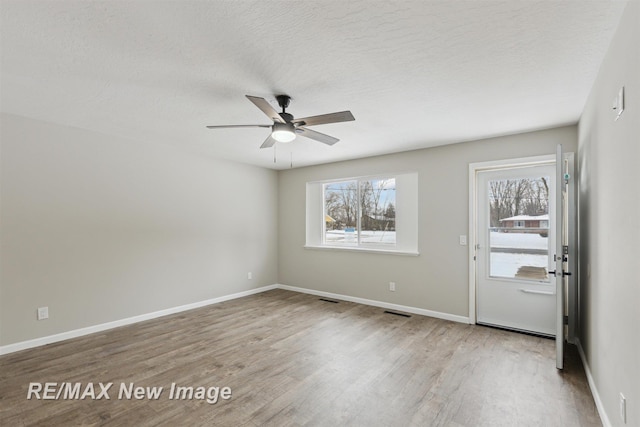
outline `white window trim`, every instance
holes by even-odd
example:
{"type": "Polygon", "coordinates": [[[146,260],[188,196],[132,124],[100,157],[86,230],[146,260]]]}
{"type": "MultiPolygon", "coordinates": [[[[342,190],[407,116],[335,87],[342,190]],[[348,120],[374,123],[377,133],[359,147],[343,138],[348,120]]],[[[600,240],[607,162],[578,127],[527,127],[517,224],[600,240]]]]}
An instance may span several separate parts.
{"type": "Polygon", "coordinates": [[[306,240],[305,249],[316,249],[323,250],[415,256],[419,256],[418,245],[418,172],[403,172],[395,174],[390,173],[353,177],[348,177],[317,181],[307,183],[306,192],[306,240]],[[396,178],[396,243],[394,247],[376,246],[337,246],[324,243],[325,222],[324,218],[325,212],[323,186],[330,183],[350,181],[361,181],[369,179],[384,179],[387,178],[396,178]]]}
{"type": "Polygon", "coordinates": [[[369,253],[388,254],[398,255],[405,256],[419,256],[419,252],[415,251],[404,251],[392,249],[365,248],[361,247],[349,246],[341,246],[321,245],[317,246],[311,245],[305,245],[304,248],[306,249],[319,250],[336,251],[357,252],[369,253]]]}

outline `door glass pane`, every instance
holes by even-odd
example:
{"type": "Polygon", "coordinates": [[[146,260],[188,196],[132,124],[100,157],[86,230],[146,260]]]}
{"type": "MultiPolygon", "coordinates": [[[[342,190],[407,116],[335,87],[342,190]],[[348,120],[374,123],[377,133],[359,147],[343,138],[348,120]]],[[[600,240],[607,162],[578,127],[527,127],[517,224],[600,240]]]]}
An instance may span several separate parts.
{"type": "Polygon", "coordinates": [[[488,188],[490,215],[488,231],[490,251],[489,277],[512,278],[549,282],[547,268],[549,264],[549,176],[544,176],[539,178],[510,179],[489,181],[488,188]]]}

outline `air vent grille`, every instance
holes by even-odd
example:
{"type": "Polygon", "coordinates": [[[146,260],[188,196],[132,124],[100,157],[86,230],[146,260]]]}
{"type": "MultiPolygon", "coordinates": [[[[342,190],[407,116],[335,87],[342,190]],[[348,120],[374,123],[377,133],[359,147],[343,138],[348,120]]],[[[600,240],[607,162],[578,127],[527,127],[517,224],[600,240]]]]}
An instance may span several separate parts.
{"type": "Polygon", "coordinates": [[[390,314],[398,316],[410,318],[411,316],[411,315],[403,313],[394,312],[390,311],[384,311],[384,313],[390,314]]]}

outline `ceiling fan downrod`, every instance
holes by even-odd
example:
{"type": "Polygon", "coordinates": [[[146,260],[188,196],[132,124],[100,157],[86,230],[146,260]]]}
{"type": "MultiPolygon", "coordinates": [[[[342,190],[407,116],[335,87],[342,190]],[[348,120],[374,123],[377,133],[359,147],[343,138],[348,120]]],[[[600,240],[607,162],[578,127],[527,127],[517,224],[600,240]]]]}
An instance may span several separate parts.
{"type": "Polygon", "coordinates": [[[277,95],[276,98],[279,105],[282,109],[282,113],[285,113],[285,109],[288,108],[288,107],[290,103],[291,97],[287,95],[277,95]]]}

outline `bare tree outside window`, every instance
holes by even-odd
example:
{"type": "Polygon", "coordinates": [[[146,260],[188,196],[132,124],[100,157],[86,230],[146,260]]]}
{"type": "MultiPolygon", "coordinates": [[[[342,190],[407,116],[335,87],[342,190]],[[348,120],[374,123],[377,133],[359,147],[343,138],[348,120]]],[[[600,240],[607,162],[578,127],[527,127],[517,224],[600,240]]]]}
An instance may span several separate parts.
{"type": "Polygon", "coordinates": [[[353,246],[357,245],[366,246],[392,246],[396,244],[396,228],[395,221],[396,191],[395,178],[382,178],[378,179],[365,179],[337,182],[324,185],[325,233],[325,243],[353,246]]]}
{"type": "Polygon", "coordinates": [[[549,248],[549,177],[496,180],[488,182],[489,207],[490,211],[489,240],[491,249],[490,276],[510,278],[518,277],[541,281],[548,281],[547,267],[549,248]]]}
{"type": "Polygon", "coordinates": [[[490,219],[491,227],[500,227],[500,221],[506,218],[522,215],[534,216],[548,214],[549,204],[548,205],[549,196],[548,177],[543,177],[539,178],[528,178],[516,180],[498,180],[489,182],[490,212],[490,219]]]}

